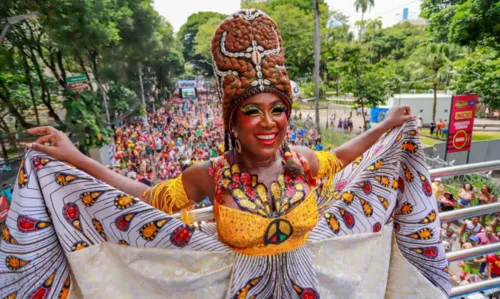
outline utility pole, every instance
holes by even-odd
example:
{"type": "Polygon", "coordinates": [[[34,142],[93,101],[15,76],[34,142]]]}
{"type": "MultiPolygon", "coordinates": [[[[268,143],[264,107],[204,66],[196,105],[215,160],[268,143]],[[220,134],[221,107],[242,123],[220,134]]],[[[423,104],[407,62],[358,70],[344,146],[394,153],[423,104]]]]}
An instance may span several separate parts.
{"type": "Polygon", "coordinates": [[[319,4],[319,0],[314,0],[314,73],[314,81],[315,95],[316,105],[315,110],[316,114],[315,116],[316,126],[319,134],[320,130],[320,126],[319,103],[320,92],[319,88],[320,72],[320,17],[319,4]]]}
{"type": "Polygon", "coordinates": [[[147,112],[145,99],[143,82],[142,77],[142,67],[140,63],[138,63],[139,76],[141,91],[142,103],[144,107],[145,111],[146,122],[148,127],[149,127],[149,122],[147,112]]]}

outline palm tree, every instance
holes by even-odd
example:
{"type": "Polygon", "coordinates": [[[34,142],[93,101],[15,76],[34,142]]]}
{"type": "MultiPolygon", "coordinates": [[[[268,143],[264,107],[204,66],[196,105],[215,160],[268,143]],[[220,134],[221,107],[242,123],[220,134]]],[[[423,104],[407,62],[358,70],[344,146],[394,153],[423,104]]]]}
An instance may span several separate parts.
{"type": "Polygon", "coordinates": [[[410,71],[412,79],[415,80],[422,79],[430,83],[432,86],[434,96],[433,107],[432,120],[435,121],[437,101],[437,88],[438,84],[448,83],[452,73],[452,62],[458,58],[462,53],[462,49],[459,47],[452,44],[440,43],[430,43],[414,51],[416,52],[411,57],[413,62],[411,62],[407,65],[407,69],[410,71]]]}
{"type": "Polygon", "coordinates": [[[359,41],[361,40],[361,36],[363,31],[363,19],[364,13],[373,7],[374,7],[374,0],[356,0],[354,1],[354,5],[356,12],[359,12],[361,9],[361,26],[359,30],[359,41]]]}
{"type": "Polygon", "coordinates": [[[370,49],[371,49],[373,44],[374,38],[376,31],[382,28],[382,22],[381,17],[377,17],[376,19],[371,20],[367,20],[366,27],[369,33],[371,33],[371,38],[370,49]]]}

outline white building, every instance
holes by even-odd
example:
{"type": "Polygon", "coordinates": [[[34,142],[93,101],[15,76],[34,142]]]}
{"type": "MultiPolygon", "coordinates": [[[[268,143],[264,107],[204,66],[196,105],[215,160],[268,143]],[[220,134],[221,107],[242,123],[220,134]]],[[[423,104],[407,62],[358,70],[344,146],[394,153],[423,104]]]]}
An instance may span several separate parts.
{"type": "MultiPolygon", "coordinates": [[[[412,114],[418,117],[422,117],[424,125],[429,125],[432,120],[432,116],[434,95],[430,93],[431,94],[396,94],[388,99],[386,107],[391,108],[394,106],[410,106],[412,114]]],[[[441,119],[445,120],[449,120],[450,116],[451,102],[452,94],[437,94],[436,118],[436,122],[441,119]]]]}

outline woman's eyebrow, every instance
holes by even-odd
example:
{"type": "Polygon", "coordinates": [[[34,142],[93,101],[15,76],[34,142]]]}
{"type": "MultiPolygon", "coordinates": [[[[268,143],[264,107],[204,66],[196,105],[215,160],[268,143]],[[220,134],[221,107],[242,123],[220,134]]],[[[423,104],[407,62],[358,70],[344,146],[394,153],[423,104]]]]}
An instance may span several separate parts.
{"type": "MultiPolygon", "coordinates": [[[[260,107],[264,105],[264,103],[247,102],[247,103],[242,104],[241,108],[242,107],[255,106],[260,107]]],[[[283,100],[276,100],[271,103],[271,106],[273,106],[279,103],[280,104],[284,103],[281,101],[283,100]]]]}

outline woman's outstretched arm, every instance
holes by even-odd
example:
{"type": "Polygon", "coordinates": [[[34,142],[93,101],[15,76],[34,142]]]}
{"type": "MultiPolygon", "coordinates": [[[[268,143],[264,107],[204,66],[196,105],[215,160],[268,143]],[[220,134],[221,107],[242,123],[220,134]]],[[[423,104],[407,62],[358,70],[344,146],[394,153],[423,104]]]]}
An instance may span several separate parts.
{"type": "Polygon", "coordinates": [[[20,143],[23,146],[46,154],[58,160],[67,162],[73,165],[87,173],[93,177],[106,183],[114,187],[123,192],[138,198],[142,198],[142,193],[149,187],[146,185],[121,175],[115,172],[96,161],[82,154],[73,144],[66,134],[50,126],[42,126],[33,128],[26,130],[27,133],[40,136],[37,140],[30,144],[20,143]]]}
{"type": "MultiPolygon", "coordinates": [[[[30,128],[27,133],[40,136],[36,141],[30,144],[21,144],[21,145],[46,154],[58,160],[68,162],[95,178],[104,182],[114,187],[123,192],[149,203],[149,197],[143,198],[144,191],[148,190],[149,186],[121,175],[115,172],[96,161],[84,155],[76,148],[68,137],[62,132],[50,126],[30,128]]],[[[208,173],[209,162],[204,162],[191,167],[183,173],[182,182],[187,198],[193,203],[197,203],[213,193],[209,191],[213,189],[211,178],[208,173]]]]}
{"type": "Polygon", "coordinates": [[[393,108],[388,112],[384,121],[376,127],[365,132],[344,144],[334,150],[336,157],[341,161],[344,166],[350,163],[359,156],[363,154],[367,150],[387,131],[395,127],[403,125],[407,121],[413,118],[411,111],[409,106],[398,106],[393,108]]]}

